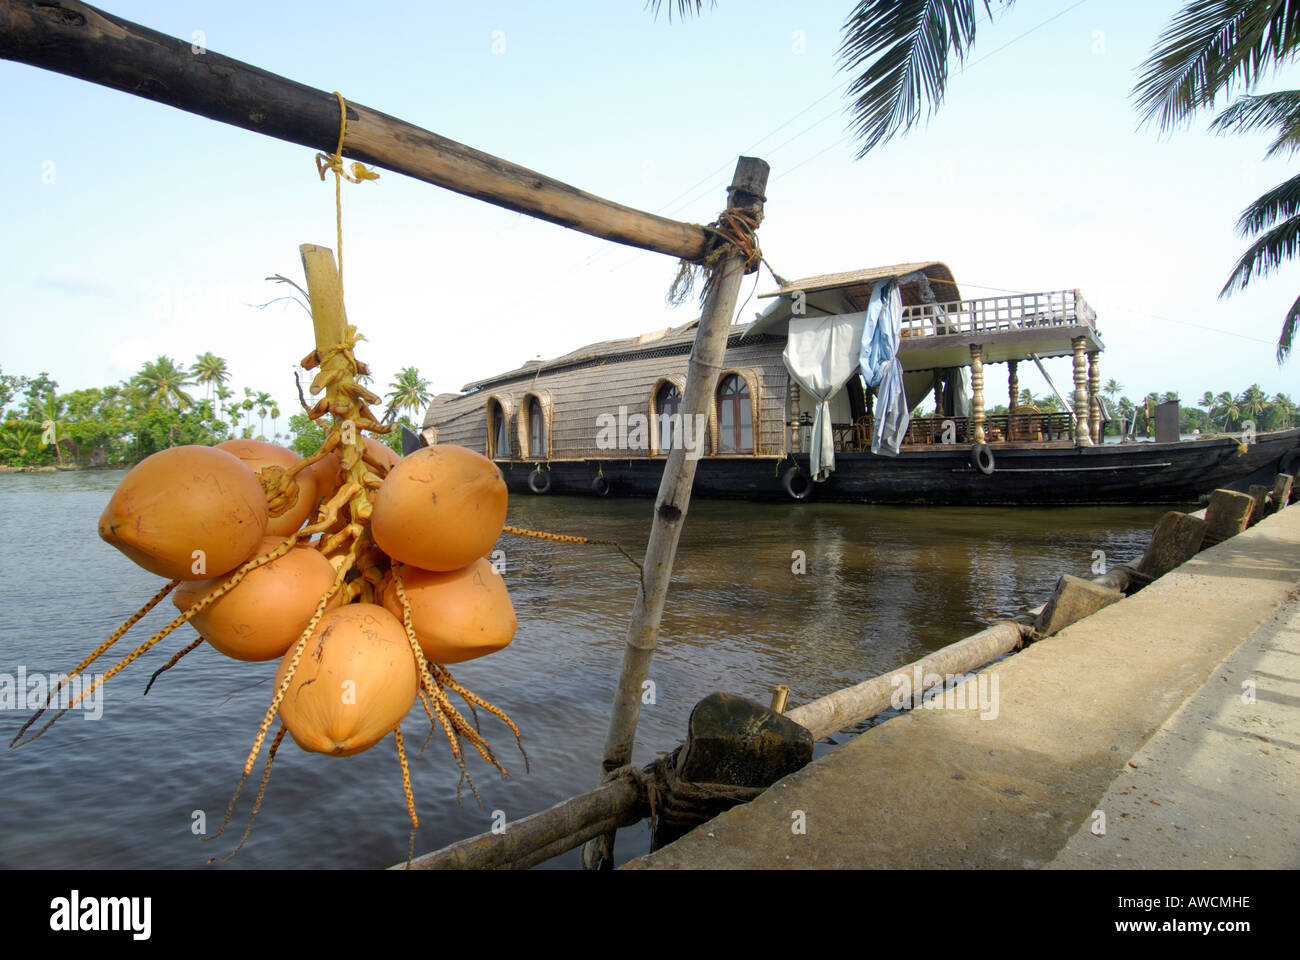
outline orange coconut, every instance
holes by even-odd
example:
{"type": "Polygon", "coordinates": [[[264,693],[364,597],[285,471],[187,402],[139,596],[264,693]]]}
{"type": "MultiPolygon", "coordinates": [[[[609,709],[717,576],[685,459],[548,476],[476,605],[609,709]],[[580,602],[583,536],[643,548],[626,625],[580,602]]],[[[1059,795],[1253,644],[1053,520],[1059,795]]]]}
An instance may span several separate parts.
{"type": "MultiPolygon", "coordinates": [[[[281,557],[251,571],[234,587],[192,618],[191,623],[212,646],[225,655],[241,661],[264,661],[280,657],[298,639],[310,620],[321,598],[334,580],[335,571],[329,560],[310,547],[297,546],[281,557]]],[[[172,596],[178,610],[185,611],[226,582],[228,578],[223,576],[182,584],[172,596]]],[[[283,537],[266,537],[259,543],[258,555],[271,552],[283,542],[283,537]]],[[[342,590],[331,597],[330,609],[342,604],[342,590]]]]}
{"type": "Polygon", "coordinates": [[[367,435],[363,435],[363,441],[367,457],[373,462],[377,462],[390,470],[399,463],[402,458],[399,453],[382,441],[367,435]]]}
{"type": "Polygon", "coordinates": [[[317,501],[328,502],[342,485],[340,472],[341,466],[341,458],[336,450],[327,455],[307,469],[315,481],[317,501]]]}
{"type": "MultiPolygon", "coordinates": [[[[385,609],[374,604],[354,603],[326,613],[309,639],[279,709],[279,715],[297,744],[304,750],[345,757],[368,749],[395,728],[414,704],[418,690],[418,677],[413,654],[402,624],[385,609]]],[[[283,659],[274,681],[278,689],[288,671],[292,650],[283,659]]]]}
{"type": "Polygon", "coordinates": [[[99,520],[99,535],[144,569],[169,579],[198,580],[227,573],[252,556],[268,526],[266,498],[254,473],[232,454],[208,446],[189,445],[165,449],[146,458],[129,471],[117,488],[99,520]]]}
{"type": "MultiPolygon", "coordinates": [[[[217,444],[217,448],[230,453],[242,461],[262,480],[261,471],[265,468],[277,468],[287,470],[303,459],[295,452],[277,444],[247,439],[234,439],[217,444]]],[[[267,528],[267,535],[282,537],[292,534],[300,528],[314,509],[316,500],[316,477],[309,469],[303,469],[291,480],[291,489],[296,491],[296,499],[281,515],[270,517],[267,528]]]]}
{"type": "Polygon", "coordinates": [[[393,559],[430,571],[457,571],[485,555],[500,535],[506,517],[507,487],[497,466],[485,457],[463,447],[442,444],[421,449],[402,459],[390,472],[375,494],[370,526],[375,543],[393,559]]]}
{"type": "MultiPolygon", "coordinates": [[[[510,644],[517,627],[517,621],[504,580],[487,560],[480,558],[463,569],[447,572],[433,572],[406,565],[397,567],[411,611],[413,629],[427,659],[438,664],[458,663],[493,653],[510,644]]],[[[390,576],[384,580],[380,597],[384,606],[401,621],[403,615],[402,606],[390,576]]]]}

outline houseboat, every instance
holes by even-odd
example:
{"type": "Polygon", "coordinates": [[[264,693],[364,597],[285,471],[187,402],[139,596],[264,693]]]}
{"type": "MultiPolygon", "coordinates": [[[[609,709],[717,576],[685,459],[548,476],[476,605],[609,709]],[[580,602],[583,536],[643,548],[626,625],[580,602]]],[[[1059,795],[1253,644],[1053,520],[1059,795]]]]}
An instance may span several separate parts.
{"type": "Polygon", "coordinates": [[[676,444],[696,458],[695,496],[796,501],[1052,504],[1186,502],[1213,488],[1239,483],[1252,475],[1300,469],[1300,429],[1183,441],[1158,429],[1156,442],[1102,443],[1107,408],[1100,394],[1100,341],[1095,314],[1077,289],[964,300],[951,270],[942,262],[916,262],[801,279],[762,296],[772,301],[753,322],[732,325],[710,412],[694,424],[680,415],[688,359],[699,321],[587,346],[549,361],[535,361],[434,398],[427,411],[419,442],[455,444],[482,451],[499,465],[512,491],[537,495],[654,496],[667,455],[676,444]],[[907,417],[896,456],[881,450],[875,422],[877,392],[862,377],[852,330],[861,334],[874,290],[897,288],[894,351],[901,366],[907,411],[933,400],[935,415],[907,417]],[[828,340],[828,349],[852,351],[847,382],[824,401],[808,397],[787,360],[792,339],[818,316],[851,332],[828,340]],[[1073,357],[1072,397],[1057,392],[1065,412],[1047,412],[1019,403],[1020,364],[1054,357],[1073,357]],[[993,367],[1002,370],[1007,413],[988,414],[993,367]],[[832,454],[829,465],[809,456],[812,446],[832,454]]]}

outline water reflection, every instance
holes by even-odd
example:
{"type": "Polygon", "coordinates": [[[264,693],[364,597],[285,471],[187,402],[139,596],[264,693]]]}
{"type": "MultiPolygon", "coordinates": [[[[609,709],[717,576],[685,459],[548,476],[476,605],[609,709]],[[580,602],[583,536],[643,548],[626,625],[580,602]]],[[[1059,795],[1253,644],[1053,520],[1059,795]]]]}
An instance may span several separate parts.
{"type": "MultiPolygon", "coordinates": [[[[789,684],[792,706],[882,672],[980,629],[988,621],[1042,602],[1059,572],[1086,573],[1096,549],[1117,563],[1136,555],[1163,508],[938,508],[699,501],[689,512],[653,672],[656,702],[643,706],[635,762],[647,762],[679,741],[693,703],[717,689],[766,700],[773,684],[789,684]],[[807,572],[791,572],[801,550],[807,572]]],[[[141,697],[148,675],[194,636],[187,626],[107,685],[103,718],[93,722],[71,713],[38,742],[0,756],[0,867],[196,867],[234,847],[253,797],[242,796],[230,837],[200,844],[191,831],[195,811],[205,812],[209,834],[218,826],[269,697],[275,664],[239,664],[202,647],[141,697]]],[[[593,786],[636,585],[636,570],[613,549],[507,538],[501,542],[520,629],[510,648],[453,671],[467,686],[506,709],[523,730],[533,769],[527,776],[507,729],[484,717],[484,731],[513,775],[505,781],[479,760],[469,763],[485,805],[456,804],[457,770],[439,733],[411,772],[421,821],[416,850],[430,850],[491,827],[494,809],[515,820],[593,786]]],[[[8,528],[0,550],[0,573],[8,587],[0,615],[0,672],[68,670],[159,586],[95,535],[96,520],[121,473],[0,475],[0,505],[8,528]]],[[[392,740],[345,760],[305,754],[286,741],[251,838],[230,867],[382,867],[405,858],[408,826],[392,740]]],[[[511,524],[619,541],[634,557],[644,552],[651,503],[519,496],[510,505],[511,524]]],[[[622,860],[647,850],[647,831],[638,827],[620,832],[618,852],[622,860]]],[[[130,634],[138,644],[173,615],[170,606],[155,611],[130,634]]],[[[404,724],[409,749],[417,752],[429,728],[421,715],[404,724]]],[[[0,732],[7,743],[27,714],[0,711],[0,732]]],[[[575,867],[573,853],[549,866],[575,867]]]]}

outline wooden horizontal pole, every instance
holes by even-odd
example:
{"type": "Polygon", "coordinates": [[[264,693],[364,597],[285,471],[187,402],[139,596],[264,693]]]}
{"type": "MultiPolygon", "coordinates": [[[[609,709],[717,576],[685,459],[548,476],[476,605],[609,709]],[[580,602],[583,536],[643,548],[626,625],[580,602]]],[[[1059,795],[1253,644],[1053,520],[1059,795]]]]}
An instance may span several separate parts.
{"type": "Polygon", "coordinates": [[[909,684],[917,669],[923,674],[937,674],[945,677],[970,672],[1018,648],[1033,631],[1029,625],[1006,621],[1001,622],[899,669],[787,711],[786,716],[810,730],[815,739],[821,739],[891,708],[893,695],[899,687],[893,678],[905,677],[909,684]]]}
{"type": "MultiPolygon", "coordinates": [[[[0,0],[0,58],[29,64],[122,91],[235,126],[328,153],[336,149],[340,125],[339,106],[334,94],[319,90],[116,17],[75,0],[0,0]]],[[[700,227],[623,206],[350,101],[344,155],[497,205],[607,240],[694,261],[703,259],[709,235],[700,227]]]]}
{"type": "MultiPolygon", "coordinates": [[[[639,790],[626,780],[612,780],[591,791],[561,802],[548,809],[507,825],[502,833],[486,833],[459,841],[437,851],[414,858],[411,869],[525,869],[580,846],[591,838],[637,822],[643,815],[639,790]]],[[[391,869],[402,869],[406,864],[399,864],[391,869]]]]}

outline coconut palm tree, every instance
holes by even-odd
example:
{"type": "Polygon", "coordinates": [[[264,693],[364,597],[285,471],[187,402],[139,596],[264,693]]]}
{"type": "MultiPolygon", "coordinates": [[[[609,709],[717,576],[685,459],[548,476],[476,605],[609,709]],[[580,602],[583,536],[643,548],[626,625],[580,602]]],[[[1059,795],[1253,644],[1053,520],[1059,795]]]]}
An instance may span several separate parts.
{"type": "Polygon", "coordinates": [[[1271,403],[1272,408],[1277,412],[1279,420],[1278,429],[1284,429],[1289,428],[1297,411],[1296,405],[1287,394],[1278,392],[1274,397],[1271,403]]]}
{"type": "Polygon", "coordinates": [[[1106,383],[1102,389],[1102,391],[1109,399],[1113,400],[1114,396],[1121,393],[1123,389],[1123,385],[1118,383],[1115,379],[1111,378],[1106,383]]]}
{"type": "Polygon", "coordinates": [[[1240,421],[1242,413],[1239,401],[1231,393],[1224,391],[1217,395],[1216,400],[1218,404],[1216,410],[1222,417],[1221,426],[1224,431],[1228,431],[1240,421]]]}
{"type": "Polygon", "coordinates": [[[175,409],[180,410],[194,404],[193,398],[181,388],[193,385],[194,381],[184,366],[177,366],[174,360],[165,356],[160,356],[154,361],[146,362],[133,379],[134,384],[143,390],[150,406],[159,405],[168,411],[175,409]]]}
{"type": "MultiPolygon", "coordinates": [[[[858,0],[843,25],[843,39],[837,55],[842,70],[855,76],[847,93],[852,98],[850,126],[859,143],[858,159],[896,134],[906,133],[925,113],[932,113],[942,101],[948,78],[950,54],[962,61],[974,43],[978,15],[982,10],[990,21],[1013,5],[1014,0],[858,0]]],[[[674,10],[683,18],[701,12],[704,0],[668,0],[669,18],[674,10]]],[[[664,5],[664,0],[649,0],[648,6],[656,16],[664,5]]]]}
{"type": "MultiPolygon", "coordinates": [[[[963,61],[975,42],[978,15],[983,12],[990,22],[1014,5],[1014,0],[859,0],[847,17],[838,56],[841,68],[854,76],[848,92],[852,99],[850,127],[859,144],[859,159],[876,146],[909,129],[941,104],[948,80],[950,58],[963,61]]],[[[1203,108],[1212,108],[1219,95],[1251,90],[1271,69],[1288,61],[1300,50],[1300,21],[1295,5],[1277,0],[1189,0],[1161,35],[1133,93],[1143,117],[1168,132],[1203,108]]],[[[1235,267],[1219,296],[1228,296],[1300,253],[1300,178],[1296,176],[1263,195],[1243,212],[1236,227],[1243,236],[1255,238],[1235,267]]],[[[1268,155],[1291,153],[1300,148],[1300,90],[1242,96],[1211,127],[1222,134],[1269,127],[1276,134],[1268,155]]],[[[1285,314],[1275,353],[1280,364],[1287,358],[1300,324],[1299,297],[1285,314]]],[[[684,17],[701,12],[704,0],[668,0],[668,8],[684,17]]],[[[657,16],[665,0],[649,0],[648,5],[657,16]]]]}
{"type": "Polygon", "coordinates": [[[10,420],[0,426],[0,460],[16,464],[24,464],[35,459],[41,447],[41,431],[39,425],[27,420],[10,420]]]}
{"type": "Polygon", "coordinates": [[[1239,400],[1242,412],[1257,422],[1270,406],[1267,396],[1257,384],[1253,384],[1244,391],[1239,400]]]}
{"type": "MultiPolygon", "coordinates": [[[[1287,90],[1255,95],[1250,92],[1264,76],[1300,51],[1300,20],[1293,5],[1275,0],[1188,0],[1182,12],[1176,15],[1162,34],[1134,91],[1145,120],[1168,132],[1187,121],[1203,108],[1213,109],[1219,96],[1247,91],[1212,122],[1211,129],[1221,133],[1240,133],[1263,128],[1275,134],[1266,156],[1291,156],[1300,146],[1300,90],[1287,90]]],[[[1267,192],[1247,207],[1237,222],[1237,231],[1244,237],[1255,237],[1234,268],[1220,295],[1225,297],[1246,288],[1253,278],[1271,273],[1300,250],[1300,179],[1297,175],[1267,192]]],[[[1289,355],[1300,319],[1300,301],[1298,297],[1284,316],[1275,354],[1280,364],[1289,355]]]]}
{"type": "Polygon", "coordinates": [[[256,402],[254,395],[250,388],[244,387],[243,389],[244,397],[243,401],[236,404],[236,409],[243,411],[245,430],[250,429],[249,424],[251,417],[251,411],[255,408],[256,402]]]}
{"type": "Polygon", "coordinates": [[[393,389],[386,395],[390,400],[384,417],[385,421],[391,421],[404,409],[415,411],[428,404],[432,397],[428,382],[420,377],[418,369],[413,366],[402,369],[398,376],[390,385],[393,389]]]}
{"type": "Polygon", "coordinates": [[[255,403],[261,422],[261,436],[265,440],[265,419],[273,402],[269,394],[265,392],[258,392],[256,396],[255,403]]]}
{"type": "Polygon", "coordinates": [[[215,391],[221,416],[224,418],[226,411],[225,402],[234,396],[234,392],[223,385],[218,384],[215,391]]]}
{"type": "Polygon", "coordinates": [[[273,440],[278,439],[278,428],[277,424],[278,418],[281,414],[281,410],[276,403],[272,401],[270,412],[270,415],[273,421],[273,440]]]}
{"type": "Polygon", "coordinates": [[[196,364],[191,368],[196,383],[207,386],[209,400],[212,396],[214,386],[219,387],[230,377],[225,359],[218,357],[209,351],[196,356],[196,364]]]}
{"type": "Polygon", "coordinates": [[[60,466],[64,464],[63,449],[59,442],[61,436],[66,439],[66,425],[63,419],[66,413],[66,400],[56,395],[54,391],[50,390],[40,397],[30,398],[28,402],[28,417],[41,428],[40,449],[44,449],[52,443],[55,449],[60,466]]]}

